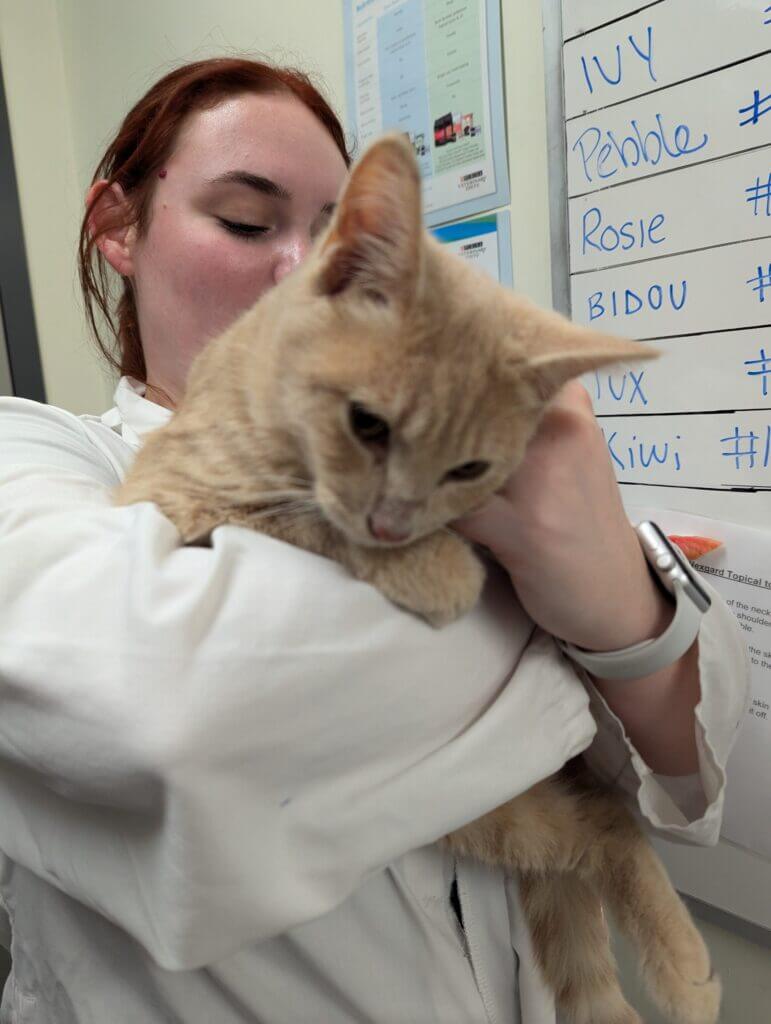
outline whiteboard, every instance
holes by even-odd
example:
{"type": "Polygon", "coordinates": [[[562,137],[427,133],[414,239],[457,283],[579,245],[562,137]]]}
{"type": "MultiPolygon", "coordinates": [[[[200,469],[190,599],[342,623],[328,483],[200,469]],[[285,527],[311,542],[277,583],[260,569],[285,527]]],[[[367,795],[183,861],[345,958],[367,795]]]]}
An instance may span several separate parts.
{"type": "Polygon", "coordinates": [[[759,113],[765,106],[758,101],[758,116],[755,121],[754,98],[758,83],[771,82],[771,56],[766,54],[705,78],[699,78],[567,122],[567,151],[569,196],[578,195],[664,171],[679,170],[688,165],[743,151],[771,143],[771,125],[768,117],[759,113]],[[705,103],[705,87],[710,101],[705,103]]]}
{"type": "Polygon", "coordinates": [[[584,195],[569,201],[571,263],[573,272],[602,268],[641,259],[666,256],[728,243],[771,236],[771,145],[696,165],[688,174],[655,175],[622,186],[584,195]],[[714,197],[708,216],[704,215],[705,197],[714,197]]]}
{"type": "Polygon", "coordinates": [[[659,359],[594,372],[586,376],[583,381],[593,400],[597,415],[660,414],[754,410],[760,408],[771,411],[771,327],[703,334],[665,339],[654,339],[652,345],[660,352],[659,359]]]}
{"type": "Polygon", "coordinates": [[[639,10],[643,7],[649,7],[661,0],[612,0],[574,0],[574,2],[565,5],[563,17],[564,21],[564,38],[568,40],[574,36],[639,10]]]}
{"type": "MultiPolygon", "coordinates": [[[[763,11],[770,5],[762,2],[714,2],[710,0],[666,0],[590,33],[585,33],[565,44],[563,55],[565,86],[565,117],[569,119],[580,114],[684,81],[766,51],[771,47],[771,16],[763,11]]],[[[768,87],[767,81],[758,80],[754,85],[768,87]]],[[[581,6],[571,0],[563,8],[581,6]]]]}
{"type": "MultiPolygon", "coordinates": [[[[661,358],[588,374],[583,380],[591,395],[626,504],[693,513],[768,530],[771,525],[771,0],[561,0],[543,0],[549,134],[552,272],[555,305],[581,323],[657,346],[661,358]]],[[[733,915],[739,931],[743,920],[771,931],[771,862],[725,839],[713,850],[661,840],[658,844],[678,889],[733,915]]]]}
{"type": "Polygon", "coordinates": [[[629,338],[648,339],[771,324],[771,243],[767,238],[728,245],[720,245],[670,257],[656,258],[595,271],[572,275],[571,286],[573,317],[578,322],[629,338]]]}
{"type": "Polygon", "coordinates": [[[629,483],[654,483],[664,486],[689,486],[695,488],[728,489],[739,487],[771,487],[771,416],[765,411],[688,415],[603,416],[600,421],[618,480],[629,483]]]}

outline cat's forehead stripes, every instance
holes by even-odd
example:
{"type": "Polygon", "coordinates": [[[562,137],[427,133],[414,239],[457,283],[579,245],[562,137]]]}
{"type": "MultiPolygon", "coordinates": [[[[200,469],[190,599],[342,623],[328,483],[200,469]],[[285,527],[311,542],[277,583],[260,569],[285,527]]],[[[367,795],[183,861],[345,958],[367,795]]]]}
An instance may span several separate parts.
{"type": "Polygon", "coordinates": [[[404,405],[402,414],[399,418],[398,428],[405,443],[417,444],[435,450],[460,451],[468,449],[475,450],[483,442],[485,417],[481,415],[480,398],[477,389],[470,386],[467,378],[466,387],[456,373],[452,375],[456,380],[444,379],[434,373],[413,381],[403,398],[404,405]]]}

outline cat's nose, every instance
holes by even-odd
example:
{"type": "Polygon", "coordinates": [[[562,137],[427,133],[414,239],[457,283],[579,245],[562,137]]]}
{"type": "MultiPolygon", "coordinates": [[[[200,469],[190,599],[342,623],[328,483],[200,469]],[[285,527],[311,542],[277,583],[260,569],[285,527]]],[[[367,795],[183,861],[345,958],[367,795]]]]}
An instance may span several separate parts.
{"type": "Polygon", "coordinates": [[[372,535],[378,539],[393,542],[399,542],[408,539],[412,532],[412,518],[418,502],[389,498],[379,501],[368,517],[368,527],[372,535]]]}
{"type": "Polygon", "coordinates": [[[406,540],[410,536],[411,530],[406,530],[396,531],[377,522],[372,514],[367,520],[370,533],[377,539],[389,542],[398,542],[406,540]]]}

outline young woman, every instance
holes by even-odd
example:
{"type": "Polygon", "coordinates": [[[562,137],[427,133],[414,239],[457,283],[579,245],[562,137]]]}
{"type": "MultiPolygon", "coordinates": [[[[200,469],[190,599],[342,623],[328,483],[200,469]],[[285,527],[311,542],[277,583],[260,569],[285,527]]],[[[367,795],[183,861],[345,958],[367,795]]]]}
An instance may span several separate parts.
{"type": "Polygon", "coordinates": [[[489,546],[504,567],[476,610],[447,629],[434,632],[328,562],[238,527],[219,528],[210,549],[182,548],[171,524],[151,505],[112,508],[109,499],[147,433],[171,416],[195,354],[302,259],[334,207],[349,161],[341,126],[324,100],[302,74],[249,61],[221,59],[188,64],[163,78],[131,109],[95,174],[82,227],[81,274],[93,327],[100,308],[115,329],[115,347],[101,346],[121,374],[113,410],[85,417],[18,399],[0,399],[0,895],[13,927],[13,967],[0,1010],[2,1022],[215,1022],[439,1024],[554,1020],[554,1008],[538,978],[513,883],[473,863],[454,862],[435,840],[530,787],[583,749],[599,773],[625,787],[652,828],[703,844],[717,841],[723,801],[725,762],[745,707],[747,677],[738,630],[717,596],[689,652],[646,679],[594,682],[556,654],[551,633],[589,650],[613,650],[662,633],[672,615],[625,517],[602,437],[580,386],[564,389],[506,491],[460,529],[489,546]],[[115,312],[107,288],[107,264],[121,277],[115,312]]]}

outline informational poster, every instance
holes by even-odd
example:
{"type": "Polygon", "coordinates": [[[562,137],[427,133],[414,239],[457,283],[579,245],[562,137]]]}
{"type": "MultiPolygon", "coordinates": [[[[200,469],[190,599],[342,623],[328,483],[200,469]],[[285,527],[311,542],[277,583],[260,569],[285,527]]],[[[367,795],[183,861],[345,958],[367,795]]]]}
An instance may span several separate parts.
{"type": "Polygon", "coordinates": [[[434,236],[451,251],[505,286],[513,287],[513,279],[511,253],[510,220],[508,212],[499,212],[467,220],[451,223],[432,229],[434,236]]]}
{"type": "Polygon", "coordinates": [[[771,860],[771,693],[771,567],[771,534],[765,531],[680,512],[631,506],[626,509],[634,523],[653,518],[667,534],[706,536],[722,542],[720,547],[699,559],[694,566],[723,597],[739,622],[750,658],[752,689],[750,704],[729,762],[728,781],[722,833],[723,837],[771,860]]]}
{"type": "Polygon", "coordinates": [[[401,131],[410,141],[422,172],[425,220],[429,226],[505,206],[509,200],[503,103],[499,3],[494,0],[343,0],[346,38],[347,91],[350,124],[359,153],[380,134],[389,130],[401,131]]]}
{"type": "Polygon", "coordinates": [[[606,332],[651,343],[661,354],[659,360],[593,374],[587,380],[620,483],[686,489],[695,496],[704,491],[771,490],[771,60],[771,5],[757,0],[664,0],[649,4],[615,4],[607,0],[563,0],[563,62],[572,319],[606,332]]]}

